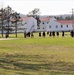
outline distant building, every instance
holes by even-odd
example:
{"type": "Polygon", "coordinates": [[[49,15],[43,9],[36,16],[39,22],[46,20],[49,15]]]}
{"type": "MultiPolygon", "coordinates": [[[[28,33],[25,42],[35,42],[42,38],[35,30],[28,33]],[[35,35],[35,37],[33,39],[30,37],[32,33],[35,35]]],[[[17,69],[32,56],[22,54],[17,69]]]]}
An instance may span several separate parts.
{"type": "Polygon", "coordinates": [[[58,31],[58,32],[61,32],[61,31],[67,31],[68,32],[68,31],[72,31],[73,30],[73,24],[72,24],[72,20],[56,20],[54,17],[48,17],[48,18],[47,17],[40,18],[41,21],[41,23],[39,24],[39,27],[37,27],[37,25],[35,25],[36,26],[35,29],[32,30],[30,30],[32,26],[31,25],[33,25],[33,20],[36,21],[36,24],[37,24],[37,21],[35,20],[35,18],[32,18],[32,17],[27,17],[23,19],[23,23],[24,23],[24,25],[27,32],[32,32],[32,31],[35,31],[35,32],[44,32],[45,31],[45,32],[52,32],[52,31],[57,32],[58,31]],[[36,28],[37,27],[37,28],[36,28]]]}
{"type": "Polygon", "coordinates": [[[24,32],[28,33],[29,32],[36,32],[37,30],[37,20],[36,19],[32,17],[28,17],[25,21],[24,28],[25,26],[25,28],[24,32]]]}
{"type": "Polygon", "coordinates": [[[61,31],[72,31],[73,29],[73,27],[72,20],[57,20],[59,21],[56,21],[60,23],[61,31]]]}
{"type": "MultiPolygon", "coordinates": [[[[37,24],[37,20],[35,18],[31,17],[24,17],[18,22],[17,22],[17,32],[20,33],[28,32],[26,33],[31,32],[54,32],[52,31],[57,32],[67,31],[68,32],[73,30],[73,20],[56,20],[55,18],[51,17],[41,17],[40,20],[41,21],[38,27],[37,24]]],[[[9,23],[9,29],[10,27],[11,31],[8,32],[10,33],[15,33],[15,24],[16,24],[15,22],[14,24],[15,20],[10,20],[13,21],[9,23]]],[[[7,23],[3,23],[3,28],[8,28],[8,24],[7,23]]],[[[8,31],[5,29],[3,29],[3,33],[6,33],[8,31]]],[[[0,26],[0,33],[2,33],[1,28],[0,26]]],[[[0,24],[1,26],[1,22],[0,20],[0,24]]]]}
{"type": "Polygon", "coordinates": [[[47,31],[47,25],[50,21],[52,18],[42,17],[44,18],[40,18],[41,22],[39,26],[40,26],[37,30],[37,31],[42,32],[43,31],[47,31]]]}
{"type": "Polygon", "coordinates": [[[54,30],[54,32],[62,30],[61,29],[59,21],[58,23],[57,20],[55,18],[51,18],[49,22],[46,26],[47,26],[47,32],[53,32],[54,30]]]}

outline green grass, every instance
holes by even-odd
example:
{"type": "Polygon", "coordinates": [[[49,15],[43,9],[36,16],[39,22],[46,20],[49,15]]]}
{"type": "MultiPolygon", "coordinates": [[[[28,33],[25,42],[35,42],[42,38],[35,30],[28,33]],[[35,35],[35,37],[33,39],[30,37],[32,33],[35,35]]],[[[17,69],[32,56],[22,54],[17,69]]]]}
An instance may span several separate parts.
{"type": "MultiPolygon", "coordinates": [[[[42,38],[38,37],[38,34],[35,34],[35,38],[23,38],[23,34],[18,34],[18,38],[17,39],[9,40],[0,40],[0,75],[74,75],[74,38],[70,37],[71,36],[66,36],[63,38],[62,39],[61,34],[59,38],[55,37],[55,38],[50,37],[49,39],[48,35],[46,38],[40,37],[42,38]]],[[[13,38],[16,36],[12,34],[9,36],[13,38]]]]}

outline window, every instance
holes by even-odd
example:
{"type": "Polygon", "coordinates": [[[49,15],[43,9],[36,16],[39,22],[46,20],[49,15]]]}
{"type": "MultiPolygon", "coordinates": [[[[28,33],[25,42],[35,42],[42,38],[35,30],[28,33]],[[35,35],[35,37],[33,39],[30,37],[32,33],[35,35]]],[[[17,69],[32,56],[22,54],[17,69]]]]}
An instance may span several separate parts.
{"type": "Polygon", "coordinates": [[[24,23],[27,24],[27,22],[24,23]]]}
{"type": "Polygon", "coordinates": [[[51,26],[48,27],[51,28],[51,26]]]}
{"type": "Polygon", "coordinates": [[[24,29],[27,30],[27,28],[24,29]]]}
{"type": "Polygon", "coordinates": [[[56,28],[58,28],[58,25],[56,25],[56,28]]]}
{"type": "Polygon", "coordinates": [[[47,24],[49,23],[48,21],[47,24]]]}
{"type": "Polygon", "coordinates": [[[40,25],[39,26],[38,24],[37,29],[40,29],[40,25]]]}
{"type": "Polygon", "coordinates": [[[44,25],[44,22],[43,23],[44,25]]]}
{"type": "Polygon", "coordinates": [[[43,29],[44,29],[44,28],[43,27],[43,29]]]}
{"type": "Polygon", "coordinates": [[[40,27],[36,28],[39,29],[40,29],[40,27]]]}
{"type": "Polygon", "coordinates": [[[63,25],[61,25],[61,28],[63,28],[63,25]]]}
{"type": "Polygon", "coordinates": [[[68,25],[65,26],[68,28],[68,25]]]}

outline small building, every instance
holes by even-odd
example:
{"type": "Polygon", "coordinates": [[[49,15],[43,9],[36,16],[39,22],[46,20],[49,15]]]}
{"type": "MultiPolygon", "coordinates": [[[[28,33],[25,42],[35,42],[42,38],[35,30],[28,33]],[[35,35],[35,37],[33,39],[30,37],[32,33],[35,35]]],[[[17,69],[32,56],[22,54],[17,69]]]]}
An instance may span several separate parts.
{"type": "Polygon", "coordinates": [[[31,17],[27,17],[26,21],[25,19],[25,25],[24,23],[25,30],[23,31],[28,33],[29,32],[36,32],[37,30],[37,20],[35,18],[31,17]]]}
{"type": "Polygon", "coordinates": [[[51,18],[47,17],[43,17],[45,18],[40,18],[41,23],[40,24],[40,28],[38,28],[38,31],[41,32],[47,31],[47,26],[46,26],[49,22],[51,18]]]}
{"type": "Polygon", "coordinates": [[[61,25],[60,24],[61,30],[62,31],[68,31],[66,32],[71,31],[73,30],[72,21],[73,20],[58,20],[57,23],[58,21],[61,25]]]}
{"type": "Polygon", "coordinates": [[[47,29],[46,31],[49,32],[54,32],[52,31],[57,32],[58,30],[58,33],[61,29],[59,21],[58,23],[57,20],[55,18],[51,18],[48,24],[46,25],[47,29]]]}

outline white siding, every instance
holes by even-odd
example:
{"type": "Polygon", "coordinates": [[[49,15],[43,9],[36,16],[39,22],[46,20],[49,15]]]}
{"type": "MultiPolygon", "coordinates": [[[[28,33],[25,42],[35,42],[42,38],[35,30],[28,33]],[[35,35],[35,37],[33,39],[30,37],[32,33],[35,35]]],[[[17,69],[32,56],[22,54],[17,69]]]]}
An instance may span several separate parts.
{"type": "Polygon", "coordinates": [[[60,23],[59,23],[56,21],[50,21],[47,25],[47,31],[60,31],[61,30],[60,23]]]}
{"type": "Polygon", "coordinates": [[[61,30],[62,31],[69,31],[73,30],[72,25],[73,24],[60,24],[62,25],[61,30]]]}
{"type": "Polygon", "coordinates": [[[29,19],[26,23],[25,26],[26,32],[30,32],[37,31],[37,20],[32,17],[30,18],[29,19]]]}

